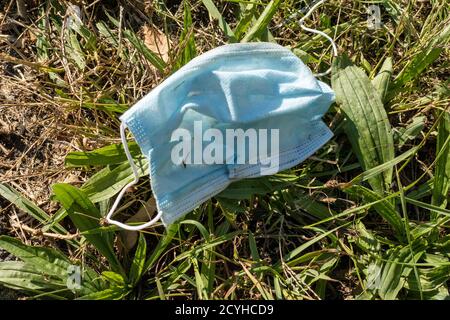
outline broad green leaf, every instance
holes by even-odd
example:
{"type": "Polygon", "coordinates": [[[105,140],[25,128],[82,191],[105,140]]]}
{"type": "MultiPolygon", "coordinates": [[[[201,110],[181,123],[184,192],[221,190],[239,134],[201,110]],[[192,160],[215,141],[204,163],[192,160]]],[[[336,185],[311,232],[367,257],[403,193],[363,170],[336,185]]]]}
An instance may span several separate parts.
{"type": "Polygon", "coordinates": [[[297,189],[296,194],[296,200],[295,198],[294,203],[296,210],[290,213],[295,219],[298,215],[302,215],[302,212],[298,210],[304,211],[320,220],[328,218],[334,214],[334,211],[329,208],[325,205],[316,201],[307,193],[297,189]]]}
{"type": "MultiPolygon", "coordinates": [[[[376,167],[394,159],[394,145],[391,127],[385,110],[379,95],[367,76],[361,69],[349,64],[349,61],[341,58],[336,58],[333,62],[333,68],[332,85],[336,95],[336,101],[340,106],[347,118],[345,129],[348,137],[352,145],[353,150],[357,156],[362,168],[366,171],[376,167]]],[[[389,168],[381,174],[370,178],[369,182],[373,190],[381,194],[386,190],[389,190],[392,180],[393,168],[389,168]]]]}
{"type": "Polygon", "coordinates": [[[128,292],[125,288],[121,287],[111,287],[113,288],[105,289],[105,290],[86,295],[77,299],[78,300],[120,300],[125,296],[129,293],[128,292]]]}
{"type": "Polygon", "coordinates": [[[140,279],[143,273],[145,267],[146,259],[146,253],[147,247],[145,237],[143,233],[140,233],[138,244],[132,264],[130,270],[129,278],[132,284],[135,286],[140,279]]]}
{"type": "MultiPolygon", "coordinates": [[[[66,156],[65,161],[65,166],[71,168],[69,167],[92,166],[104,166],[114,164],[118,164],[127,161],[127,158],[122,144],[113,144],[91,151],[83,152],[71,152],[66,156]]],[[[130,154],[134,157],[141,155],[139,146],[134,142],[130,142],[128,145],[130,152],[130,154]]]]}
{"type": "Polygon", "coordinates": [[[105,22],[101,21],[95,24],[100,34],[107,40],[108,44],[113,45],[111,46],[118,47],[119,45],[119,43],[117,38],[114,34],[111,29],[109,29],[105,22]]]}
{"type": "Polygon", "coordinates": [[[355,241],[356,245],[366,253],[379,254],[381,249],[381,244],[378,240],[373,234],[372,232],[368,231],[364,225],[361,221],[359,221],[355,224],[355,228],[359,235],[355,237],[355,241]]]}
{"type": "Polygon", "coordinates": [[[448,285],[444,284],[436,288],[435,290],[434,290],[422,292],[422,297],[420,296],[418,291],[413,290],[409,290],[408,294],[407,299],[412,300],[418,300],[422,298],[424,300],[448,300],[450,299],[450,295],[448,285]]]}
{"type": "Polygon", "coordinates": [[[410,245],[403,247],[397,247],[390,251],[387,261],[383,267],[378,293],[383,300],[393,300],[397,298],[400,291],[405,285],[407,280],[413,269],[409,264],[412,263],[416,263],[425,252],[426,244],[426,240],[420,239],[415,241],[410,245]]]}
{"type": "Polygon", "coordinates": [[[68,44],[65,44],[66,53],[71,59],[81,72],[82,71],[86,68],[86,62],[85,55],[81,48],[80,44],[75,33],[71,32],[67,32],[68,41],[69,39],[68,44]]]}
{"type": "Polygon", "coordinates": [[[413,274],[409,276],[407,284],[407,288],[418,292],[420,288],[423,291],[433,291],[438,289],[449,280],[450,276],[450,265],[444,265],[440,266],[424,269],[426,268],[422,268],[418,269],[419,271],[420,282],[421,282],[419,287],[416,278],[413,274]]]}
{"type": "Polygon", "coordinates": [[[60,252],[58,250],[50,248],[24,245],[20,240],[8,236],[0,236],[0,247],[9,252],[26,263],[48,274],[62,278],[66,277],[68,269],[71,265],[70,260],[60,252]]]}
{"type": "Polygon", "coordinates": [[[389,58],[386,58],[379,72],[376,76],[372,81],[372,84],[379,94],[380,96],[381,101],[384,102],[387,95],[387,93],[389,86],[390,80],[392,76],[393,70],[392,57],[387,57],[389,58]]]}
{"type": "MultiPolygon", "coordinates": [[[[112,198],[114,196],[126,185],[134,179],[134,173],[129,163],[125,162],[115,167],[114,169],[106,168],[100,171],[88,180],[80,189],[88,196],[91,201],[95,203],[112,198]]],[[[140,157],[136,163],[140,177],[148,175],[148,161],[140,157]]]]}
{"type": "Polygon", "coordinates": [[[394,135],[394,139],[400,148],[404,146],[404,145],[408,140],[412,140],[416,138],[420,133],[424,127],[426,118],[425,116],[417,116],[419,117],[414,117],[412,121],[408,126],[404,128],[398,129],[398,133],[394,135]]]}
{"type": "Polygon", "coordinates": [[[13,289],[35,292],[41,292],[57,290],[66,288],[69,291],[66,286],[66,283],[56,276],[49,274],[32,265],[19,261],[6,261],[4,262],[0,262],[0,284],[13,289]]]}
{"type": "MultiPolygon", "coordinates": [[[[65,255],[56,249],[50,248],[26,245],[14,238],[6,236],[0,236],[0,247],[22,260],[26,264],[20,265],[24,267],[17,270],[20,274],[20,277],[25,276],[22,272],[28,273],[32,274],[34,281],[38,274],[40,278],[38,282],[42,285],[41,289],[47,291],[53,290],[55,286],[62,286],[67,287],[68,272],[73,265],[65,255]]],[[[80,294],[86,294],[101,288],[101,283],[97,279],[96,275],[91,269],[84,267],[82,273],[81,289],[77,290],[80,294]]],[[[6,273],[0,270],[0,277],[7,277],[6,273]]],[[[8,275],[12,275],[11,271],[8,275]]],[[[18,282],[13,283],[18,284],[18,282]]]]}
{"type": "MultiPolygon", "coordinates": [[[[75,226],[82,232],[91,230],[100,227],[100,220],[102,217],[98,210],[84,192],[68,184],[56,184],[51,187],[57,199],[65,209],[75,226]]],[[[109,262],[114,270],[124,272],[113,250],[113,239],[111,234],[107,232],[102,233],[88,234],[83,235],[109,262]]]]}
{"type": "Polygon", "coordinates": [[[292,185],[294,181],[298,179],[298,177],[291,175],[280,174],[272,176],[266,176],[259,178],[249,179],[245,179],[231,183],[227,188],[216,196],[218,198],[233,199],[238,200],[249,199],[255,195],[262,195],[278,190],[282,190],[282,189],[292,185]]]}
{"type": "Polygon", "coordinates": [[[122,286],[122,287],[126,285],[126,281],[123,276],[115,272],[111,271],[103,271],[102,274],[102,276],[105,280],[118,286],[122,286]]]}
{"type": "Polygon", "coordinates": [[[79,34],[85,41],[83,47],[90,51],[96,51],[97,47],[97,40],[95,34],[88,29],[87,27],[82,24],[78,23],[73,23],[72,26],[73,30],[79,34]]]}
{"type": "Polygon", "coordinates": [[[376,202],[373,206],[379,215],[385,219],[391,226],[394,230],[396,234],[399,239],[404,239],[405,233],[404,227],[404,223],[400,215],[392,204],[389,200],[378,201],[383,199],[383,197],[369,189],[362,186],[355,185],[348,188],[342,190],[347,193],[352,195],[356,195],[363,198],[364,202],[369,203],[376,202]]]}

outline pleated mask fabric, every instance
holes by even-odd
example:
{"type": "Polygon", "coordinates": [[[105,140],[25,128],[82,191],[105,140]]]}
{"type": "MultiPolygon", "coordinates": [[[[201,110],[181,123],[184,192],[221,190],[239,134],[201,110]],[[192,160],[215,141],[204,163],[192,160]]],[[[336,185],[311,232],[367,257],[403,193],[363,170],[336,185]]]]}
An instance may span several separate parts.
{"type": "MultiPolygon", "coordinates": [[[[213,49],[195,58],[166,79],[121,116],[123,128],[128,127],[149,162],[151,188],[157,204],[158,216],[166,226],[175,222],[207,200],[221,192],[233,181],[275,173],[295,166],[314,153],[332,137],[332,132],[321,119],[335,99],[334,93],[328,85],[316,79],[309,68],[287,48],[273,43],[258,42],[230,44],[213,49]],[[229,130],[264,133],[256,137],[268,138],[263,145],[258,140],[258,148],[266,149],[267,158],[250,161],[254,145],[225,139],[229,130]],[[221,134],[224,138],[214,152],[223,154],[224,160],[206,163],[196,151],[204,149],[221,134]],[[174,150],[180,150],[180,143],[192,143],[193,147],[189,153],[181,152],[179,158],[174,159],[174,150]],[[240,148],[247,156],[247,162],[236,161],[237,157],[232,151],[240,148]],[[193,141],[183,141],[174,138],[174,132],[180,132],[193,141]],[[214,133],[205,139],[205,132],[214,133]],[[198,141],[199,134],[204,140],[198,141]]],[[[244,138],[250,139],[250,134],[244,138]]]]}

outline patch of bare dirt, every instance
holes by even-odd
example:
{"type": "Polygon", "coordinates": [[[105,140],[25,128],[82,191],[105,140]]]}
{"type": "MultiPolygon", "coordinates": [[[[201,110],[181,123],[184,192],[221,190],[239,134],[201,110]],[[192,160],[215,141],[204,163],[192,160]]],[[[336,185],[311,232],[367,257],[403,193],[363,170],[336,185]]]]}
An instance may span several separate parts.
{"type": "MultiPolygon", "coordinates": [[[[25,68],[19,72],[20,69],[11,70],[5,62],[0,68],[0,183],[7,183],[47,212],[52,213],[57,209],[49,200],[51,184],[63,181],[67,174],[64,169],[64,157],[73,147],[73,134],[66,130],[66,125],[70,122],[70,118],[64,110],[43,99],[32,73],[25,68]]],[[[27,224],[36,224],[30,216],[19,210],[0,196],[0,234],[11,233],[10,219],[13,218],[27,224]]]]}

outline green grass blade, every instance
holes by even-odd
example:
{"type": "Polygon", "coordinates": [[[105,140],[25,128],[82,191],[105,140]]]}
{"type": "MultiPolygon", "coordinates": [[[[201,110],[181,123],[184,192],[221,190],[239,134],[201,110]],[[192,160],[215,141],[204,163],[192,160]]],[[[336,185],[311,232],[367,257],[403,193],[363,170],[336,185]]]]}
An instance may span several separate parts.
{"type": "Polygon", "coordinates": [[[257,8],[256,4],[252,3],[251,3],[247,5],[246,5],[236,26],[234,32],[237,39],[241,40],[242,35],[247,31],[250,26],[254,16],[257,8]]]}
{"type": "Polygon", "coordinates": [[[183,30],[179,42],[185,44],[180,57],[177,62],[177,69],[181,67],[187,63],[197,55],[197,53],[194,35],[193,28],[193,24],[190,6],[187,1],[184,1],[184,17],[183,30]]]}
{"type": "MultiPolygon", "coordinates": [[[[0,183],[0,196],[1,196],[34,218],[38,221],[42,223],[48,222],[52,218],[46,212],[41,209],[31,201],[23,196],[16,190],[12,187],[8,185],[0,183]]],[[[56,222],[50,229],[55,232],[62,234],[66,234],[69,232],[56,222]]]]}
{"type": "Polygon", "coordinates": [[[147,260],[145,264],[144,270],[146,270],[143,272],[147,272],[154,264],[158,259],[165,251],[167,247],[171,242],[174,237],[177,233],[179,229],[180,225],[178,224],[173,224],[167,228],[164,235],[157,245],[153,252],[147,260]]]}
{"type": "MultiPolygon", "coordinates": [[[[121,30],[125,38],[130,41],[130,42],[138,52],[142,54],[146,59],[162,73],[163,73],[167,65],[161,57],[157,54],[151,51],[146,45],[133,31],[128,29],[121,30]]],[[[112,23],[117,27],[119,27],[119,21],[110,16],[107,12],[105,12],[112,23]]]]}
{"type": "Polygon", "coordinates": [[[266,30],[268,25],[277,11],[282,2],[281,0],[272,0],[266,7],[255,23],[249,31],[245,35],[242,39],[242,42],[249,42],[258,37],[266,30]]]}
{"type": "MultiPolygon", "coordinates": [[[[431,204],[443,208],[447,207],[449,197],[450,179],[450,144],[446,141],[450,136],[450,113],[447,111],[442,111],[446,113],[442,116],[438,128],[438,132],[437,139],[436,154],[443,153],[441,157],[437,161],[435,167],[433,189],[431,204]]],[[[432,212],[432,220],[435,220],[437,214],[432,212]]]]}
{"type": "Polygon", "coordinates": [[[450,39],[450,23],[447,22],[447,24],[439,33],[432,37],[427,45],[416,55],[411,59],[410,59],[405,67],[400,73],[395,80],[394,85],[395,89],[396,88],[403,86],[409,82],[417,79],[419,75],[431,65],[440,55],[443,51],[446,44],[450,39]]]}
{"type": "Polygon", "coordinates": [[[412,148],[409,150],[391,160],[381,164],[368,170],[364,172],[352,179],[352,181],[348,184],[353,184],[358,183],[372,179],[374,177],[379,176],[379,174],[388,170],[392,171],[393,166],[409,158],[418,152],[419,146],[412,148]]]}
{"type": "Polygon", "coordinates": [[[236,38],[234,33],[233,31],[224,18],[215,5],[212,0],[202,0],[202,2],[207,9],[209,14],[213,19],[218,20],[218,23],[220,28],[228,38],[228,41],[231,43],[236,42],[236,38]]]}

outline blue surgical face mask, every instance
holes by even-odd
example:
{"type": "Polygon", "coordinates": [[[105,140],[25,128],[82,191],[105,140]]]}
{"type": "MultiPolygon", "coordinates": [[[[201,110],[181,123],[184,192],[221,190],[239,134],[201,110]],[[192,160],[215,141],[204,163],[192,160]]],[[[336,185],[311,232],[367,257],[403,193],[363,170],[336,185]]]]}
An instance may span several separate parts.
{"type": "Polygon", "coordinates": [[[288,49],[274,43],[241,43],[221,46],[195,58],[168,78],[121,116],[121,134],[126,152],[125,128],[128,127],[149,162],[151,187],[157,205],[158,215],[150,221],[140,226],[130,226],[110,219],[126,189],[137,181],[137,171],[131,156],[127,155],[135,173],[135,180],[129,183],[120,193],[107,216],[107,221],[129,230],[138,230],[149,226],[160,218],[165,226],[170,225],[201,204],[222,191],[233,181],[274,173],[293,167],[311,155],[332,137],[332,133],[321,118],[334,100],[334,93],[328,85],[316,79],[307,66],[288,49]],[[242,141],[237,138],[237,133],[244,133],[242,141]]]}

